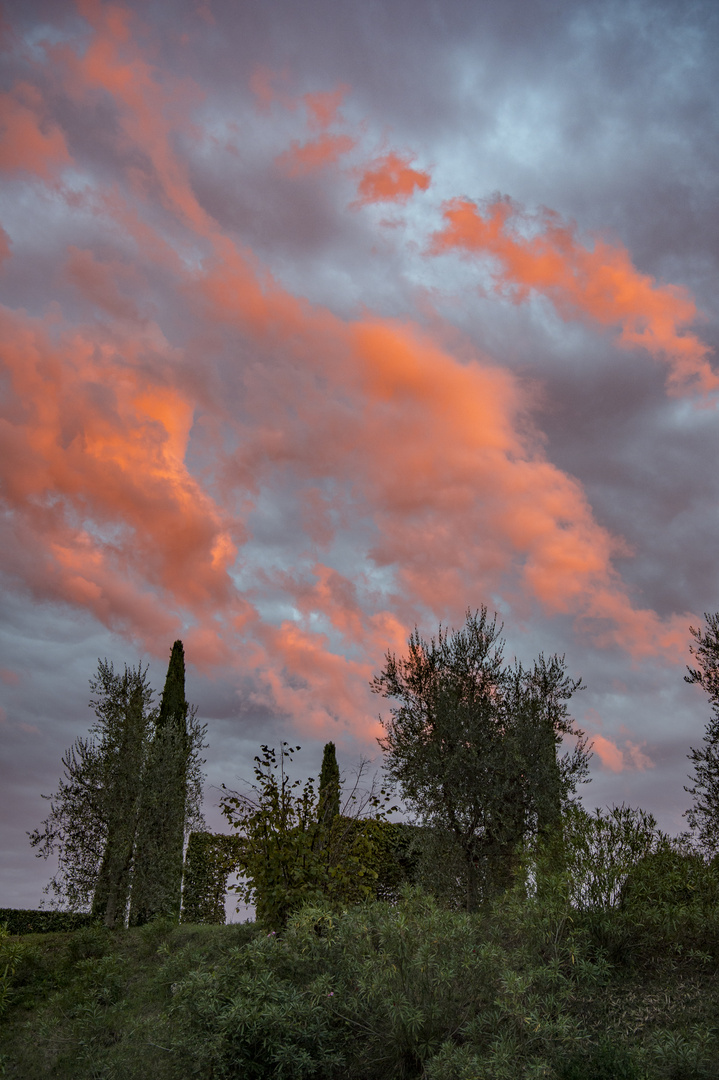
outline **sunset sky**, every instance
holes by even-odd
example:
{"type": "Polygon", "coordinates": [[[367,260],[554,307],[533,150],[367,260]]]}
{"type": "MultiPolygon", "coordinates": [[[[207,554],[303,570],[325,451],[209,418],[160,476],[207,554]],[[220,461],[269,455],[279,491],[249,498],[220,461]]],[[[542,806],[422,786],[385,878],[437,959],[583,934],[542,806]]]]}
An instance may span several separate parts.
{"type": "Polygon", "coordinates": [[[569,673],[587,683],[571,710],[594,744],[586,807],[628,803],[651,811],[669,833],[685,829],[690,746],[700,745],[709,711],[701,690],[684,682],[691,626],[719,608],[719,355],[719,7],[713,2],[522,0],[305,0],[137,0],[10,0],[1,5],[0,194],[0,574],[0,906],[38,907],[55,864],[36,859],[26,836],[46,816],[65,750],[91,726],[88,684],[99,659],[147,664],[159,691],[174,639],[182,638],[188,663],[187,694],[208,726],[206,820],[221,830],[217,786],[239,787],[262,743],[299,743],[298,772],[318,772],[323,742],[334,739],[342,771],[380,755],[378,713],[387,705],[368,691],[388,648],[401,653],[415,624],[427,637],[485,603],[504,623],[508,659],[565,652],[569,673]]]}

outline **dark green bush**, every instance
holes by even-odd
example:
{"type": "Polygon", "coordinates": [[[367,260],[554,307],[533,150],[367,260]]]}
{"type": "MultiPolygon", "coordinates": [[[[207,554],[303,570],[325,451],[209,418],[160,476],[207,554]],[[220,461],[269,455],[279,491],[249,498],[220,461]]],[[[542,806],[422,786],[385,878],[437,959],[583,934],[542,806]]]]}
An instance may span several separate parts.
{"type": "Polygon", "coordinates": [[[719,866],[705,862],[698,854],[683,854],[667,846],[643,858],[627,877],[621,895],[620,916],[631,929],[638,949],[644,952],[668,949],[679,954],[693,953],[707,960],[719,959],[719,866]]]}
{"type": "Polygon", "coordinates": [[[634,1060],[629,1051],[624,1047],[607,1042],[601,1042],[569,1057],[555,1067],[557,1080],[643,1080],[646,1074],[634,1060]]]}
{"type": "Polygon", "coordinates": [[[101,920],[90,914],[57,911],[51,910],[47,911],[28,909],[0,909],[0,925],[6,924],[8,934],[22,934],[73,931],[80,928],[98,924],[101,920]]]}

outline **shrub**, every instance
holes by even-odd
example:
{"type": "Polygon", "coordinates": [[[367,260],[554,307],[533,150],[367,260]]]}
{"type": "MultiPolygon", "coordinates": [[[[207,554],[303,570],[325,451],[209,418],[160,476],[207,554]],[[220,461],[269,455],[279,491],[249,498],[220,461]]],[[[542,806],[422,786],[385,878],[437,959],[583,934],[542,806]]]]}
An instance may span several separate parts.
{"type": "Polygon", "coordinates": [[[607,1042],[601,1042],[569,1057],[555,1067],[557,1080],[643,1080],[645,1073],[635,1061],[629,1051],[624,1047],[607,1042]]]}

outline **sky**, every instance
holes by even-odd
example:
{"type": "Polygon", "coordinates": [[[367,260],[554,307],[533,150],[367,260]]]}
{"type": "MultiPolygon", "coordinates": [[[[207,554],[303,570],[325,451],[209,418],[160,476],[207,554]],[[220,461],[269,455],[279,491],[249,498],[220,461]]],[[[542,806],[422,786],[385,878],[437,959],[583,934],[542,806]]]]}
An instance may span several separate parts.
{"type": "Polygon", "coordinates": [[[324,742],[334,740],[342,772],[350,776],[363,757],[381,769],[381,720],[389,704],[368,690],[388,650],[402,655],[414,626],[427,638],[485,604],[503,625],[507,659],[565,654],[568,673],[587,685],[571,702],[571,713],[593,744],[589,783],[579,790],[587,809],[624,803],[650,811],[672,835],[685,829],[690,746],[700,746],[710,711],[700,688],[684,683],[692,627],[719,608],[716,549],[719,499],[719,107],[716,99],[719,11],[713,1],[609,0],[368,1],[148,0],[5,0],[0,27],[0,478],[2,505],[0,548],[0,906],[37,908],[55,864],[36,858],[26,834],[40,825],[62,773],[61,756],[92,724],[88,683],[100,659],[146,665],[160,691],[174,639],[185,642],[188,698],[207,727],[205,817],[209,828],[224,832],[219,787],[240,787],[262,745],[297,744],[296,775],[318,774],[324,742]]]}

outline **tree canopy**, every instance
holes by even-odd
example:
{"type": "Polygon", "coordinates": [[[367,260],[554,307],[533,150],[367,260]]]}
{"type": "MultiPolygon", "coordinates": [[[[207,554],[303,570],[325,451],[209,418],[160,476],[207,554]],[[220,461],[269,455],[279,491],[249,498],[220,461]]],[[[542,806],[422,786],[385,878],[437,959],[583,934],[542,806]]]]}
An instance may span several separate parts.
{"type": "MultiPolygon", "coordinates": [[[[133,888],[142,797],[147,781],[147,763],[157,733],[160,713],[153,705],[153,692],[147,677],[147,667],[126,667],[120,673],[106,660],[99,660],[96,674],[90,681],[90,706],[97,716],[87,738],[78,738],[62,758],[65,773],[53,795],[41,797],[50,800],[50,815],[28,836],[39,857],[47,858],[57,852],[59,869],[46,887],[52,906],[77,911],[91,910],[111,925],[125,924],[129,888],[133,888]]],[[[205,826],[201,810],[202,792],[201,753],[205,728],[198,724],[194,709],[188,710],[184,807],[180,835],[205,826]]]]}
{"type": "Polygon", "coordinates": [[[372,681],[372,691],[399,702],[382,721],[386,735],[378,741],[385,753],[385,770],[420,823],[454,840],[462,854],[466,876],[466,902],[468,909],[510,882],[517,846],[529,832],[551,833],[559,827],[562,808],[588,773],[586,739],[570,717],[566,703],[581,687],[581,680],[568,677],[564,657],[540,655],[530,669],[504,663],[502,631],[484,606],[476,613],[467,612],[465,627],[451,633],[440,626],[438,637],[425,642],[416,628],[408,642],[408,655],[399,659],[389,651],[382,672],[372,681]],[[557,747],[566,735],[576,739],[574,750],[557,759],[557,747]]]}
{"type": "Polygon", "coordinates": [[[690,748],[689,758],[694,766],[693,785],[683,789],[694,797],[693,805],[685,814],[690,825],[697,833],[700,845],[710,854],[719,853],[719,612],[712,615],[705,613],[705,629],[689,627],[695,644],[690,646],[690,652],[696,659],[697,667],[687,667],[686,682],[700,685],[708,695],[712,711],[706,727],[703,745],[698,748],[690,748]]]}

